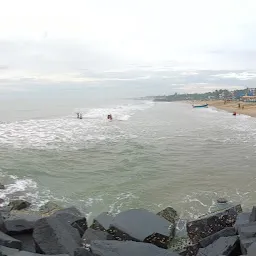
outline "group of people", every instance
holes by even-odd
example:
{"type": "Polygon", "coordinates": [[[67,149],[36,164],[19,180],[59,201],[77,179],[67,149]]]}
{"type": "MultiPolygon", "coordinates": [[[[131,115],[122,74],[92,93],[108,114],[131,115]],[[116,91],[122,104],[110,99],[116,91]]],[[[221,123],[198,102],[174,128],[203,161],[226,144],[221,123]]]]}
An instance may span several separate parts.
{"type": "MultiPolygon", "coordinates": [[[[76,113],[77,115],[77,119],[83,119],[82,113],[78,113],[80,112],[76,113]]],[[[107,119],[112,121],[113,119],[112,115],[110,114],[108,114],[107,119]]]]}

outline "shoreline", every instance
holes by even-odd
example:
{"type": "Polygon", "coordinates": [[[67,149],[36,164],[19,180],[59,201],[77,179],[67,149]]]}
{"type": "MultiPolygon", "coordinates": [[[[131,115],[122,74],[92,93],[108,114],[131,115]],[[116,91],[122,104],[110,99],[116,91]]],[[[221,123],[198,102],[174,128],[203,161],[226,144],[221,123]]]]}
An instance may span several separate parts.
{"type": "Polygon", "coordinates": [[[215,100],[211,101],[194,101],[196,102],[187,101],[187,103],[194,104],[199,104],[206,103],[211,107],[231,113],[235,112],[240,115],[246,115],[252,117],[256,117],[256,102],[251,102],[253,103],[248,102],[234,101],[229,101],[225,103],[225,101],[223,100],[215,100]],[[240,107],[239,109],[239,105],[240,103],[240,107]]]}

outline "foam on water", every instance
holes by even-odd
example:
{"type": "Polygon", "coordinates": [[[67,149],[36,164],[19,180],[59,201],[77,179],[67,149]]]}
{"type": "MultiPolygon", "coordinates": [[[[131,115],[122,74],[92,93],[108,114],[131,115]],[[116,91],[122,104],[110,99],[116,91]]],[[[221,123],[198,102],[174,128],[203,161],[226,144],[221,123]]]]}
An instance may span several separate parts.
{"type": "Polygon", "coordinates": [[[124,134],[118,126],[118,121],[126,121],[138,111],[144,110],[153,106],[154,102],[136,102],[136,104],[119,105],[106,108],[82,109],[78,110],[84,115],[82,120],[77,119],[75,115],[71,115],[54,119],[25,120],[10,123],[0,124],[0,143],[2,146],[13,147],[17,149],[31,148],[44,149],[75,149],[82,148],[91,143],[95,143],[107,140],[115,141],[131,136],[128,134],[124,134]],[[106,116],[111,113],[114,119],[113,122],[109,122],[106,118],[106,116]]]}

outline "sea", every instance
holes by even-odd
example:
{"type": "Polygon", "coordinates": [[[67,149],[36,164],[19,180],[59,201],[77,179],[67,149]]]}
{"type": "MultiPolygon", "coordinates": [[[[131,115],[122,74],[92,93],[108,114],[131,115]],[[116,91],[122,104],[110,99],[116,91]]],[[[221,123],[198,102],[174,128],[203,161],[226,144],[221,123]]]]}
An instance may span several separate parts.
{"type": "Polygon", "coordinates": [[[175,208],[183,219],[193,219],[213,211],[217,207],[216,200],[222,196],[233,204],[240,203],[245,208],[255,205],[256,197],[256,118],[240,115],[235,117],[229,113],[212,108],[193,109],[190,103],[173,103],[155,102],[146,100],[126,99],[97,100],[80,98],[71,102],[66,98],[56,101],[49,95],[48,99],[15,98],[1,99],[0,122],[0,181],[7,188],[0,191],[0,198],[4,200],[3,205],[7,204],[10,200],[19,198],[29,200],[35,210],[48,201],[54,201],[66,206],[74,205],[88,216],[90,222],[100,212],[110,212],[114,214],[130,208],[144,208],[156,213],[169,205],[175,208]],[[80,112],[84,115],[82,120],[76,118],[76,112],[80,112]],[[114,121],[107,121],[107,114],[112,114],[114,121]]]}

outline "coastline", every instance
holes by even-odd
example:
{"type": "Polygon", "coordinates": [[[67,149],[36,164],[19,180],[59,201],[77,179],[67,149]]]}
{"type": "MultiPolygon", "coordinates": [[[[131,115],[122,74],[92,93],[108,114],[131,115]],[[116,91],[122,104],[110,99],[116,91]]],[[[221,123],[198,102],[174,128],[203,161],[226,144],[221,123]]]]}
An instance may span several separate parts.
{"type": "MultiPolygon", "coordinates": [[[[214,107],[217,109],[223,110],[231,113],[235,112],[238,114],[245,115],[253,117],[256,117],[256,104],[255,102],[249,103],[250,102],[233,101],[229,101],[225,103],[224,100],[214,100],[212,101],[197,101],[196,104],[198,104],[207,103],[210,107],[214,107]],[[240,103],[240,107],[239,109],[239,105],[240,103]]],[[[191,104],[195,104],[195,102],[194,102],[191,104]]]]}

